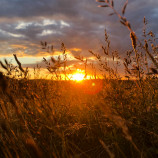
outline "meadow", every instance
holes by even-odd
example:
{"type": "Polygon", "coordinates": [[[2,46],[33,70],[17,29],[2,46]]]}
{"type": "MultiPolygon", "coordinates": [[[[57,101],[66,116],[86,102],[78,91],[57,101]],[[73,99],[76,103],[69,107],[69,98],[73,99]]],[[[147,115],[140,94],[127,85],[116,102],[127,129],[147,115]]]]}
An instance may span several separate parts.
{"type": "MultiPolygon", "coordinates": [[[[74,158],[104,158],[108,157],[113,158],[154,158],[158,157],[158,80],[157,76],[158,72],[158,60],[156,57],[158,54],[155,34],[150,31],[148,32],[144,29],[144,41],[140,42],[127,19],[119,14],[114,10],[114,12],[120,19],[122,24],[129,29],[132,46],[132,50],[127,52],[123,61],[125,74],[122,80],[117,69],[120,63],[115,59],[120,59],[118,52],[111,51],[109,37],[105,30],[105,46],[101,46],[105,57],[103,57],[91,51],[90,52],[96,59],[99,66],[105,74],[101,80],[96,76],[92,79],[87,80],[85,79],[79,82],[70,80],[66,77],[66,49],[63,42],[61,46],[63,53],[63,60],[51,58],[49,61],[44,58],[43,60],[49,73],[56,76],[56,79],[49,80],[43,79],[29,79],[29,73],[28,68],[23,68],[17,56],[14,54],[15,61],[18,62],[16,66],[11,64],[6,60],[0,62],[2,68],[4,69],[5,73],[0,72],[0,157],[5,158],[74,158]],[[65,76],[65,80],[62,80],[60,76],[61,72],[59,67],[63,66],[62,72],[65,76]],[[109,63],[107,59],[112,59],[113,64],[109,63]]],[[[75,57],[85,65],[85,76],[86,76],[88,64],[86,59],[79,57],[75,57]]],[[[106,5],[100,7],[108,7],[114,9],[113,2],[106,1],[106,5]]],[[[49,50],[46,42],[41,42],[43,49],[49,50]]],[[[127,5],[124,5],[122,12],[123,16],[127,5]]],[[[144,26],[148,24],[144,17],[144,26]]],[[[39,73],[36,66],[35,73],[39,73]]]]}
{"type": "Polygon", "coordinates": [[[90,80],[77,83],[74,81],[59,81],[37,80],[6,80],[5,77],[1,83],[1,97],[0,101],[1,109],[1,121],[0,119],[1,127],[1,135],[0,140],[1,144],[0,151],[0,157],[157,157],[158,132],[158,128],[157,124],[158,120],[158,109],[157,105],[158,101],[158,90],[157,79],[147,79],[143,81],[143,94],[135,81],[113,80],[90,80]]]}

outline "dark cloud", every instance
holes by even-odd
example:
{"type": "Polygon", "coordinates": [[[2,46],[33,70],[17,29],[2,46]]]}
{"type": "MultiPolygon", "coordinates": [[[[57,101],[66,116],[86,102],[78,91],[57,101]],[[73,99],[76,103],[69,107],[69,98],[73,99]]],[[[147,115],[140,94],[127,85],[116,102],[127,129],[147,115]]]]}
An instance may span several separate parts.
{"type": "MultiPolygon", "coordinates": [[[[129,48],[130,42],[129,32],[124,26],[120,24],[116,16],[108,16],[108,14],[112,12],[109,8],[97,8],[98,3],[94,0],[32,0],[1,0],[0,3],[0,50],[3,54],[7,54],[9,46],[15,44],[22,45],[26,47],[25,53],[31,55],[35,55],[40,51],[40,41],[47,41],[53,44],[56,50],[60,50],[60,45],[63,41],[68,49],[79,48],[82,50],[78,53],[86,57],[92,56],[88,52],[89,49],[93,50],[98,53],[101,52],[100,46],[104,43],[104,29],[106,28],[110,36],[111,44],[111,48],[119,50],[123,54],[124,50],[129,48]]],[[[154,0],[129,0],[129,3],[127,7],[126,14],[127,17],[131,23],[132,27],[138,34],[141,39],[143,24],[143,17],[145,16],[149,23],[150,28],[157,34],[158,32],[157,28],[158,20],[158,11],[157,7],[158,5],[158,1],[154,0]]],[[[114,1],[116,8],[120,13],[125,0],[121,0],[119,1],[114,1]]]]}
{"type": "Polygon", "coordinates": [[[41,16],[51,16],[55,14],[61,14],[62,11],[62,14],[66,14],[68,16],[73,16],[78,13],[77,7],[78,1],[76,0],[54,0],[33,0],[35,1],[29,0],[1,0],[0,3],[0,16],[2,17],[6,17],[10,18],[15,17],[27,18],[41,16]]]}

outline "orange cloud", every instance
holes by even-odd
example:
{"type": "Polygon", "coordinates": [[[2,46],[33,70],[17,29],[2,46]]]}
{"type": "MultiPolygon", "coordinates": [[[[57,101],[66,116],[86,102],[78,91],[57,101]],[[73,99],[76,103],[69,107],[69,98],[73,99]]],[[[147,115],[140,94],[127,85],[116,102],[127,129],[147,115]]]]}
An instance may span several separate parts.
{"type": "Polygon", "coordinates": [[[77,51],[76,52],[83,50],[79,48],[73,48],[69,50],[73,51],[77,51]]]}
{"type": "Polygon", "coordinates": [[[26,49],[28,47],[21,45],[9,45],[13,48],[17,48],[26,49]]]}

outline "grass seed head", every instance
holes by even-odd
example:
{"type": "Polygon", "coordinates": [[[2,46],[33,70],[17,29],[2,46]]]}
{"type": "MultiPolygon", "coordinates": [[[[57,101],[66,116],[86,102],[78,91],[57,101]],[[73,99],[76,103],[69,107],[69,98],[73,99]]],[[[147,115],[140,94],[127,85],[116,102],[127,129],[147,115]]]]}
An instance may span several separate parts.
{"type": "Polygon", "coordinates": [[[134,32],[132,32],[131,31],[130,36],[132,43],[133,48],[135,49],[137,45],[136,36],[134,32]]]}

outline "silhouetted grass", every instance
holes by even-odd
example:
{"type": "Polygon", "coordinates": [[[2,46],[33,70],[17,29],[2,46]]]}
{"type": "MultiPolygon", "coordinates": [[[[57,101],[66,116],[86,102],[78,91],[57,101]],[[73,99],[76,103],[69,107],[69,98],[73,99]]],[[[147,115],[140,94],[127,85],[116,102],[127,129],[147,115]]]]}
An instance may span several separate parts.
{"type": "MultiPolygon", "coordinates": [[[[128,0],[124,5],[122,11],[122,15],[117,12],[114,7],[114,3],[112,0],[98,1],[104,3],[101,7],[110,7],[121,21],[120,22],[129,29],[133,48],[132,50],[128,51],[125,58],[121,59],[118,52],[111,50],[109,38],[105,30],[105,46],[102,46],[104,57],[91,51],[89,51],[96,59],[100,68],[105,74],[103,79],[97,79],[96,73],[93,80],[84,80],[81,82],[77,82],[69,80],[66,69],[67,61],[66,49],[63,42],[61,46],[63,53],[63,58],[54,59],[53,56],[50,61],[42,58],[50,74],[55,75],[55,80],[36,79],[32,80],[29,79],[29,68],[23,68],[15,53],[14,56],[18,66],[13,65],[6,60],[0,63],[1,67],[7,72],[4,74],[0,72],[0,157],[9,158],[29,158],[34,157],[39,158],[44,157],[49,158],[92,157],[97,158],[112,157],[121,158],[125,157],[130,158],[134,158],[138,157],[145,158],[154,158],[158,157],[158,101],[157,54],[157,47],[155,35],[151,31],[147,33],[144,27],[144,45],[140,42],[137,36],[131,28],[130,24],[124,15],[128,0]],[[128,80],[121,80],[118,68],[121,63],[120,60],[122,60],[125,68],[125,78],[128,80]],[[61,79],[61,72],[65,77],[65,81],[61,79]],[[151,46],[149,50],[149,42],[151,42],[151,46]],[[152,36],[149,41],[148,36],[152,36]],[[108,59],[111,59],[112,65],[108,59]],[[63,67],[62,71],[59,69],[63,67]]],[[[81,57],[75,57],[84,64],[85,70],[85,79],[87,75],[88,60],[81,57]]],[[[46,42],[41,42],[42,48],[48,51],[53,51],[53,46],[48,46],[46,42]]],[[[144,17],[144,26],[148,23],[144,17]]],[[[39,70],[39,66],[33,71],[39,70]]]]}

